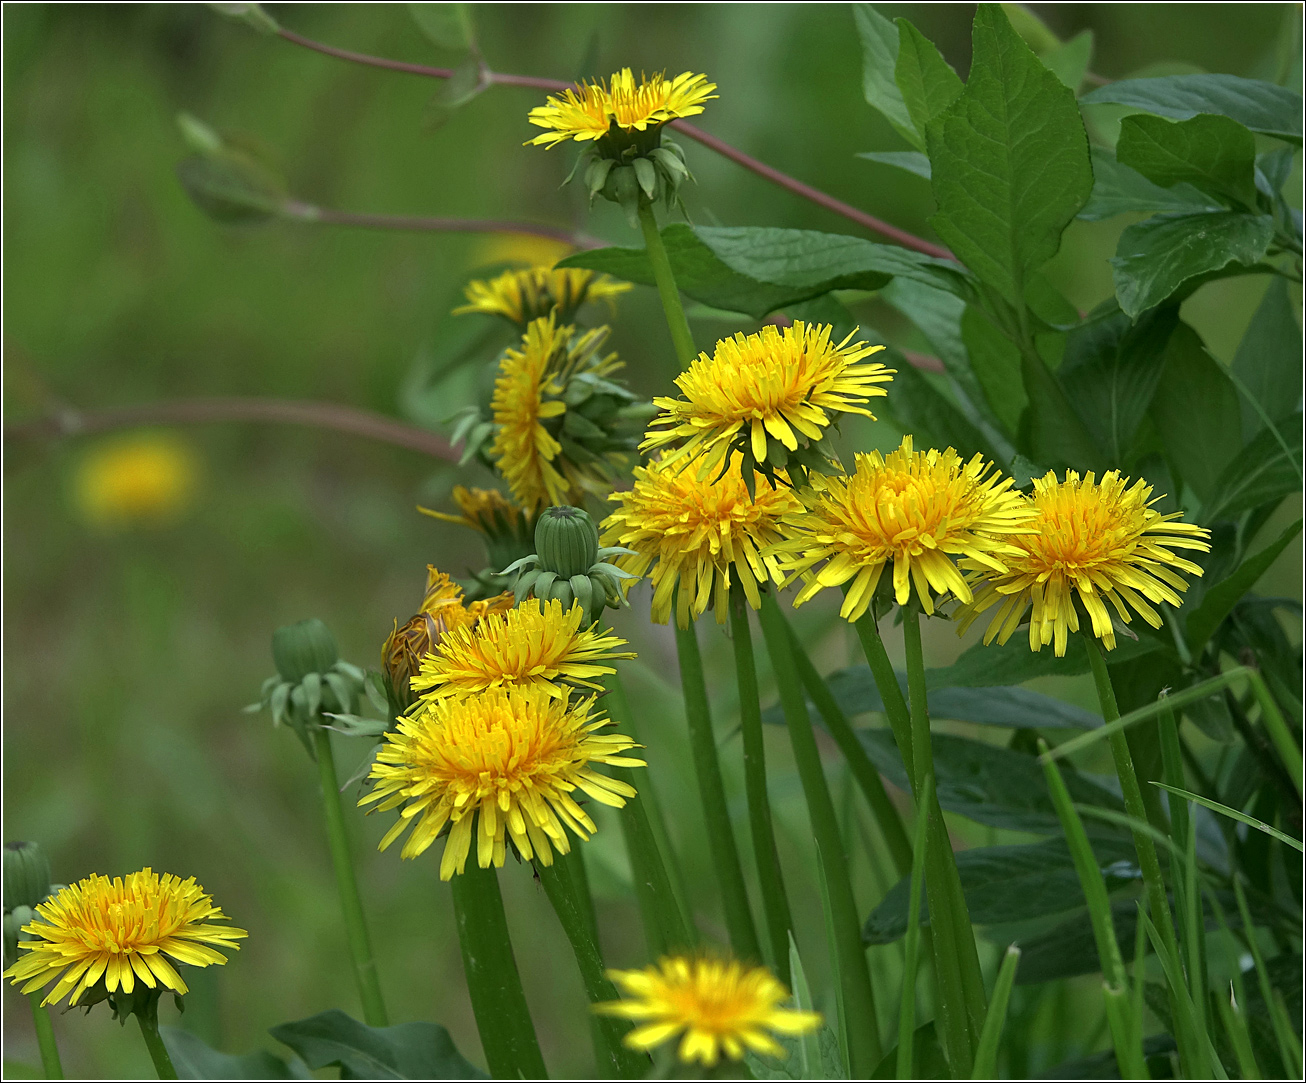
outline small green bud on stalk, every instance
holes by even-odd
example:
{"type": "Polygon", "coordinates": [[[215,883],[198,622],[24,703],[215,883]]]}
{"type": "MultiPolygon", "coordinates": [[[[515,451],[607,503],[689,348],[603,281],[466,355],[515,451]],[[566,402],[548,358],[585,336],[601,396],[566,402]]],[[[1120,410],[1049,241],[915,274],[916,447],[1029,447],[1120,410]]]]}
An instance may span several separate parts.
{"type": "Polygon", "coordinates": [[[283,680],[293,683],[301,682],[309,673],[324,673],[331,669],[338,660],[338,648],[332,633],[321,620],[314,618],[279,628],[273,633],[272,652],[278,672],[283,680]]]}
{"type": "Polygon", "coordinates": [[[3,858],[3,907],[6,914],[20,907],[34,907],[46,897],[50,890],[50,868],[48,859],[37,843],[28,841],[5,843],[3,858]]]}
{"type": "Polygon", "coordinates": [[[555,572],[560,577],[568,579],[574,576],[587,573],[597,559],[598,543],[598,531],[591,517],[584,510],[570,506],[549,507],[541,516],[535,528],[535,543],[542,570],[555,572]]]}

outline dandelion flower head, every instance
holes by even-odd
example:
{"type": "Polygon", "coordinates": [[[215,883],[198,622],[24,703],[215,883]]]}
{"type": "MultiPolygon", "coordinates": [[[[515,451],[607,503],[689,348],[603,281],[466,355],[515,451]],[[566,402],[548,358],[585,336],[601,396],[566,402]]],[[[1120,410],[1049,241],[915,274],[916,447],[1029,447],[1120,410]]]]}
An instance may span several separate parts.
{"type": "Polygon", "coordinates": [[[781,1007],[790,998],[787,990],[765,967],[744,965],[736,961],[699,957],[670,957],[642,970],[608,972],[627,999],[596,1005],[594,1010],[634,1021],[637,1026],[623,1039],[628,1047],[648,1051],[681,1034],[678,1056],[685,1063],[698,1062],[711,1069],[721,1059],[740,1061],[746,1051],[781,1058],[786,1052],[773,1035],[799,1036],[816,1029],[823,1022],[820,1014],[781,1007]]]}
{"type": "Polygon", "coordinates": [[[527,118],[531,124],[547,130],[528,143],[550,147],[569,139],[581,142],[603,139],[614,129],[627,134],[658,128],[667,121],[701,114],[706,101],[715,98],[716,84],[710,83],[705,75],[686,72],[671,79],[660,73],[635,79],[631,69],[624,68],[605,83],[601,81],[563,90],[558,96],[548,96],[545,105],[533,108],[527,118]]]}
{"type": "Polygon", "coordinates": [[[509,270],[491,279],[470,281],[464,292],[468,303],[453,310],[453,314],[481,313],[501,316],[523,328],[532,321],[555,312],[559,320],[569,320],[586,301],[612,300],[633,288],[631,284],[614,280],[605,275],[579,268],[556,269],[538,266],[527,269],[509,270]]]}
{"type": "Polygon", "coordinates": [[[992,604],[1001,603],[985,634],[985,642],[1007,642],[1030,607],[1029,644],[1033,652],[1052,642],[1057,657],[1064,656],[1069,633],[1079,631],[1078,599],[1090,617],[1093,633],[1110,651],[1116,642],[1108,601],[1122,622],[1129,623],[1133,609],[1155,628],[1163,622],[1152,604],[1163,602],[1178,607],[1188,584],[1179,572],[1201,576],[1201,567],[1171,551],[1175,549],[1209,552],[1208,530],[1179,521],[1179,513],[1162,514],[1151,507],[1151,487],[1141,479],[1131,484],[1116,471],[1108,471],[1098,483],[1091,471],[1083,477],[1068,470],[1063,482],[1052,471],[1036,481],[1028,502],[1036,516],[1029,533],[1010,539],[1017,551],[1004,557],[1005,569],[964,561],[962,566],[973,572],[974,599],[964,612],[962,630],[992,604]]]}
{"type": "Polygon", "coordinates": [[[26,951],[4,974],[28,994],[59,978],[42,1003],[56,1003],[69,995],[70,1007],[101,982],[106,992],[132,993],[138,981],[150,989],[161,988],[185,995],[189,988],[169,959],[199,967],[227,962],[220,949],[239,950],[233,941],[247,937],[247,931],[215,922],[228,920],[193,878],[183,880],[171,874],[160,876],[148,868],[124,877],[91,876],[62,889],[35,907],[36,918],[22,929],[35,939],[19,942],[26,951]]]}
{"type": "Polygon", "coordinates": [[[439,871],[445,881],[464,871],[475,832],[479,867],[503,867],[508,837],[525,860],[536,856],[545,865],[552,864],[554,850],[565,855],[570,849],[568,830],[584,841],[597,830],[594,822],[571,795],[577,789],[600,803],[621,808],[636,790],[593,769],[594,763],[622,767],[644,766],[644,761],[620,755],[637,745],[625,736],[597,732],[611,723],[595,711],[593,697],[576,703],[550,695],[542,687],[518,687],[441,700],[419,715],[401,719],[398,730],[387,734],[369,776],[376,787],[359,803],[385,811],[403,806],[398,820],[379,843],[383,851],[411,826],[400,855],[410,859],[424,853],[448,825],[450,829],[439,871]]]}

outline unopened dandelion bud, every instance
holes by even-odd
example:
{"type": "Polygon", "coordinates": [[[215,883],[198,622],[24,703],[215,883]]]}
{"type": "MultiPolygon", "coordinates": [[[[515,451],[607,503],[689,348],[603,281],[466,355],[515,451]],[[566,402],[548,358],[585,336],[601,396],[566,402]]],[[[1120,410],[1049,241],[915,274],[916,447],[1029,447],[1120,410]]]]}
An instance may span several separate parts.
{"type": "Polygon", "coordinates": [[[410,686],[411,678],[420,671],[422,659],[434,649],[441,633],[435,619],[430,613],[418,613],[401,628],[395,623],[395,629],[385,642],[382,652],[383,671],[391,704],[397,714],[405,711],[415,699],[410,686]]]}
{"type": "Polygon", "coordinates": [[[33,920],[35,912],[31,907],[24,905],[19,905],[11,911],[6,910],[3,919],[4,949],[4,963],[6,967],[13,964],[17,956],[18,944],[23,938],[22,927],[33,920]]]}
{"type": "Polygon", "coordinates": [[[323,622],[314,618],[279,628],[273,633],[272,650],[275,664],[282,679],[292,683],[298,683],[311,673],[326,673],[338,662],[338,648],[334,637],[323,622]]]}
{"type": "Polygon", "coordinates": [[[535,529],[535,543],[541,569],[555,572],[559,577],[566,578],[587,573],[597,559],[598,543],[598,531],[591,517],[583,509],[565,505],[548,508],[540,517],[535,529]]]}
{"type": "Polygon", "coordinates": [[[20,907],[34,907],[46,897],[50,890],[50,872],[49,861],[37,843],[28,841],[5,843],[3,858],[3,910],[8,913],[20,907]]]}

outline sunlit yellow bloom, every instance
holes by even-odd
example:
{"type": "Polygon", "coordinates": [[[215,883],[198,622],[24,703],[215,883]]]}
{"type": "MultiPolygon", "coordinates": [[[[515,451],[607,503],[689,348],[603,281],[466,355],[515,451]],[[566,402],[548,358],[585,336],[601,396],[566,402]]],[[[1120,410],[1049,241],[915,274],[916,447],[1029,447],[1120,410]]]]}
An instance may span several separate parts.
{"type": "Polygon", "coordinates": [[[549,130],[528,142],[551,147],[570,138],[580,142],[602,139],[614,127],[627,133],[655,128],[672,119],[692,116],[703,112],[703,103],[715,97],[716,84],[708,82],[706,76],[686,72],[670,80],[660,73],[635,80],[631,70],[626,68],[612,76],[611,81],[581,85],[578,91],[568,88],[556,96],[549,96],[545,105],[533,109],[528,116],[529,123],[549,130]]]}
{"type": "Polygon", "coordinates": [[[168,435],[152,434],[129,437],[96,447],[83,459],[77,472],[75,491],[77,505],[87,520],[99,526],[118,526],[136,522],[147,523],[166,522],[185,508],[194,491],[198,472],[194,454],[186,444],[168,435]]]}
{"type": "Polygon", "coordinates": [[[1009,479],[1000,479],[978,453],[967,463],[953,449],[913,452],[911,436],[905,436],[899,449],[884,457],[878,452],[857,455],[854,474],[815,478],[813,488],[802,494],[806,510],[785,520],[786,540],[777,547],[781,565],[793,579],[802,576],[807,582],[793,603],[799,606],[823,589],[853,581],[839,612],[853,622],[865,613],[885,568],[891,565],[895,600],[901,605],[908,603],[913,584],[925,613],[933,613],[934,595],[949,592],[968,603],[972,592],[953,560],[962,556],[995,571],[1003,571],[1003,560],[1018,553],[1009,537],[1029,528],[1032,513],[1009,479]],[[824,559],[829,562],[812,575],[810,570],[824,559]]]}
{"type": "Polygon", "coordinates": [[[864,362],[865,358],[885,348],[846,339],[837,345],[831,341],[831,326],[812,326],[796,320],[791,327],[764,326],[758,333],[719,340],[712,355],[703,353],[675,380],[683,398],[655,398],[654,403],[663,411],[651,424],[641,451],[681,443],[672,457],[700,456],[704,472],[716,468],[731,447],[750,450],[757,463],[766,462],[768,435],[793,452],[801,441],[819,442],[838,413],[855,413],[874,419],[864,403],[887,392],[876,385],[891,381],[894,371],[877,362],[864,362]]]}
{"type": "Polygon", "coordinates": [[[784,579],[774,558],[764,551],[782,539],[777,527],[780,517],[803,510],[793,490],[782,481],[774,488],[760,475],[755,478],[755,496],[750,496],[741,474],[741,456],[735,452],[724,475],[700,480],[692,462],[688,469],[671,468],[658,460],[636,469],[632,490],[610,494],[609,499],[620,504],[603,522],[603,545],[619,545],[634,550],[636,555],[621,558],[621,568],[642,577],[652,565],[652,620],[667,623],[675,595],[677,623],[683,628],[715,599],[716,620],[726,622],[732,568],[752,608],[761,605],[757,584],[784,579]]]}
{"type": "Polygon", "coordinates": [[[596,732],[611,722],[595,711],[593,697],[576,704],[550,695],[541,687],[517,687],[440,700],[418,716],[401,719],[398,731],[388,734],[368,777],[377,785],[359,804],[375,804],[380,811],[403,807],[400,818],[379,843],[383,851],[410,826],[414,828],[402,847],[402,858],[413,858],[426,851],[447,825],[452,825],[439,870],[444,881],[464,870],[477,820],[477,860],[481,868],[504,865],[506,832],[522,857],[552,864],[554,850],[564,854],[571,850],[566,828],[585,841],[597,827],[570,795],[578,788],[598,802],[620,808],[636,790],[593,769],[596,762],[621,767],[644,766],[644,761],[618,755],[638,746],[625,736],[596,732]]]}
{"type": "Polygon", "coordinates": [[[746,1050],[766,1056],[783,1057],[787,1053],[771,1034],[798,1036],[817,1029],[823,1020],[821,1014],[780,1007],[790,998],[787,990],[765,967],[744,965],[736,961],[704,958],[670,957],[642,970],[608,972],[628,999],[596,1005],[594,1010],[634,1021],[639,1024],[625,1036],[626,1046],[648,1051],[683,1033],[677,1054],[683,1062],[714,1066],[720,1059],[741,1060],[746,1050]]]}
{"type": "Polygon", "coordinates": [[[994,602],[1001,603],[987,630],[984,641],[1005,643],[1017,628],[1027,608],[1032,606],[1028,640],[1033,651],[1053,642],[1056,656],[1064,656],[1069,633],[1079,631],[1078,598],[1090,617],[1093,632],[1109,650],[1115,647],[1115,633],[1105,600],[1109,600],[1122,622],[1129,623],[1131,607],[1153,627],[1161,627],[1162,619],[1150,603],[1164,602],[1177,607],[1187,586],[1179,571],[1201,576],[1202,568],[1170,551],[1174,548],[1209,552],[1209,530],[1178,521],[1180,513],[1161,514],[1150,507],[1152,488],[1140,479],[1132,485],[1116,471],[1110,471],[1096,484],[1092,471],[1083,477],[1069,470],[1061,482],[1053,471],[1035,481],[1030,504],[1037,514],[1031,532],[1011,539],[1018,552],[1004,557],[1006,570],[962,562],[973,574],[974,599],[964,612],[962,630],[994,602]]]}
{"type": "Polygon", "coordinates": [[[475,626],[450,630],[443,638],[438,652],[427,656],[412,683],[413,690],[427,690],[421,699],[427,702],[501,686],[540,686],[547,694],[566,698],[568,684],[598,689],[593,679],[616,672],[607,662],[635,657],[635,653],[618,651],[627,641],[592,628],[581,630],[582,607],[576,603],[565,613],[559,600],[553,599],[546,603],[528,602],[517,608],[489,614],[475,626]]]}
{"type": "Polygon", "coordinates": [[[534,320],[556,311],[559,320],[567,320],[587,301],[611,300],[633,288],[630,283],[619,282],[589,269],[534,267],[522,270],[510,270],[492,279],[471,281],[464,290],[468,303],[453,310],[453,314],[480,313],[502,316],[522,327],[534,320]]]}
{"type": "Polygon", "coordinates": [[[622,366],[614,354],[599,358],[597,353],[608,333],[607,327],[594,329],[574,337],[573,327],[557,325],[553,315],[533,321],[527,329],[520,348],[505,350],[491,403],[496,432],[489,454],[511,489],[514,499],[529,511],[548,506],[582,502],[584,491],[604,493],[609,482],[597,464],[573,462],[564,455],[562,445],[548,427],[550,423],[560,431],[567,406],[562,397],[569,380],[578,373],[589,373],[602,379],[622,366]]]}
{"type": "Polygon", "coordinates": [[[37,939],[19,942],[26,953],[3,974],[28,994],[59,978],[42,1003],[55,1003],[71,992],[68,1004],[75,1005],[88,990],[102,982],[106,992],[132,993],[138,980],[150,989],[162,987],[183,995],[189,988],[165,955],[185,964],[203,967],[228,961],[216,948],[239,950],[234,941],[248,936],[246,930],[211,923],[228,919],[192,877],[184,881],[170,874],[161,877],[148,867],[125,878],[94,875],[64,888],[35,907],[37,918],[22,929],[37,939]]]}

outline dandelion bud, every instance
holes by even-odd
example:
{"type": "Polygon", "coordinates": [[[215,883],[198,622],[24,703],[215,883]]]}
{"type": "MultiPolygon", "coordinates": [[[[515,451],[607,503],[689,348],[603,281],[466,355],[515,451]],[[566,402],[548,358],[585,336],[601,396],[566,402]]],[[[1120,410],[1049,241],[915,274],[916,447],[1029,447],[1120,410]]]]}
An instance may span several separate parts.
{"type": "Polygon", "coordinates": [[[6,914],[21,907],[34,907],[46,897],[50,889],[50,862],[36,842],[6,842],[3,857],[3,907],[6,914]]]}
{"type": "Polygon", "coordinates": [[[395,622],[395,629],[385,642],[382,652],[382,667],[391,704],[396,714],[404,713],[416,698],[411,690],[411,678],[420,671],[422,659],[434,650],[441,633],[434,616],[424,612],[413,617],[401,628],[395,622]]]}
{"type": "Polygon", "coordinates": [[[338,660],[338,649],[335,639],[323,622],[317,619],[308,619],[276,630],[273,635],[272,646],[273,658],[279,674],[284,681],[298,683],[311,673],[324,673],[330,670],[338,660]]]}
{"type": "Polygon", "coordinates": [[[535,529],[535,546],[540,559],[539,567],[543,570],[555,572],[560,578],[569,579],[573,576],[587,573],[597,559],[598,531],[590,516],[582,509],[565,505],[548,508],[540,517],[535,529]]]}
{"type": "Polygon", "coordinates": [[[35,916],[35,912],[31,907],[24,905],[16,906],[12,911],[5,910],[3,921],[4,947],[4,963],[6,967],[12,964],[17,956],[18,944],[23,937],[21,931],[23,926],[31,922],[35,916]]]}

